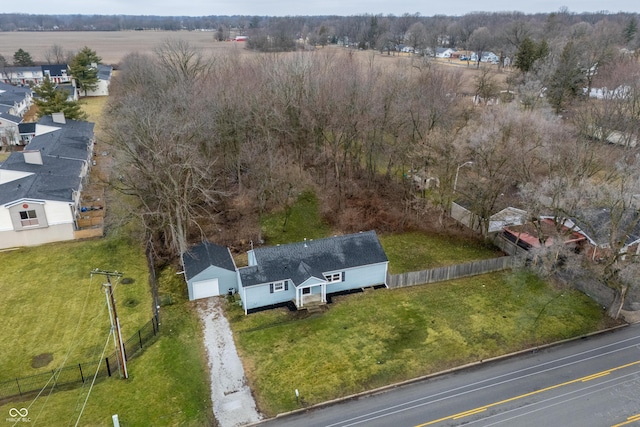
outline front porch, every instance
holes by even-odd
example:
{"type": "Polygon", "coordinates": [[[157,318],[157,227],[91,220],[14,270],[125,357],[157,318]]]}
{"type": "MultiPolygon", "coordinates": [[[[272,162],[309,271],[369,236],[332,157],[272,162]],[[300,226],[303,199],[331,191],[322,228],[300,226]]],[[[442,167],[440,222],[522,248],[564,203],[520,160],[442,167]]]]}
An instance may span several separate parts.
{"type": "Polygon", "coordinates": [[[296,288],[296,297],[294,301],[296,308],[298,309],[322,306],[327,304],[326,293],[326,282],[319,282],[311,284],[306,283],[296,288]]]}

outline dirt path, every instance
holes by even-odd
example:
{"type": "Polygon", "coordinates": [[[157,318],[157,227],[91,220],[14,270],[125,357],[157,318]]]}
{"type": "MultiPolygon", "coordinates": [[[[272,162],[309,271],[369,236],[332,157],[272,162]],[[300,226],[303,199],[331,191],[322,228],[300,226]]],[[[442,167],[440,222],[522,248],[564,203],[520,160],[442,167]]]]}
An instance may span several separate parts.
{"type": "Polygon", "coordinates": [[[221,427],[235,427],[257,422],[262,418],[256,409],[256,405],[246,381],[243,366],[237,353],[229,323],[223,314],[220,298],[210,298],[198,307],[204,326],[204,339],[209,361],[211,388],[211,397],[213,404],[214,415],[221,427]]]}

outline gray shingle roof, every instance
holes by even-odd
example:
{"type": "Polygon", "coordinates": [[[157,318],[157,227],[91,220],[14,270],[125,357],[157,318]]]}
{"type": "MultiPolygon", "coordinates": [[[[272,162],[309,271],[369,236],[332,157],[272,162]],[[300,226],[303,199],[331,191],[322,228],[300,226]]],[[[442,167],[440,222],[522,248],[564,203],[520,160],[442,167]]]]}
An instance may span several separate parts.
{"type": "Polygon", "coordinates": [[[0,203],[4,204],[25,198],[29,199],[63,201],[70,203],[74,201],[73,193],[80,189],[83,170],[90,155],[90,150],[93,139],[94,123],[67,120],[66,124],[56,124],[49,118],[44,118],[39,122],[59,127],[56,131],[35,137],[24,150],[31,151],[40,151],[43,165],[25,163],[24,152],[13,152],[0,167],[0,169],[32,173],[33,175],[5,183],[0,185],[0,203]]]}
{"type": "Polygon", "coordinates": [[[323,273],[385,262],[388,260],[375,231],[366,232],[308,241],[291,244],[253,249],[258,265],[239,269],[243,287],[287,279],[291,279],[296,287],[310,277],[317,277],[323,280],[323,273]]]}
{"type": "Polygon", "coordinates": [[[189,251],[183,254],[183,260],[185,271],[185,276],[188,281],[206,269],[211,266],[215,266],[232,271],[236,270],[235,265],[228,249],[228,248],[209,242],[204,242],[189,249],[189,251]]]}
{"type": "Polygon", "coordinates": [[[624,246],[632,244],[640,239],[640,213],[635,209],[629,209],[613,221],[615,226],[613,232],[617,234],[611,237],[612,229],[612,215],[610,209],[593,208],[584,210],[578,213],[577,218],[575,222],[579,229],[585,233],[595,243],[600,246],[605,246],[609,244],[611,238],[617,238],[624,239],[624,246]]]}

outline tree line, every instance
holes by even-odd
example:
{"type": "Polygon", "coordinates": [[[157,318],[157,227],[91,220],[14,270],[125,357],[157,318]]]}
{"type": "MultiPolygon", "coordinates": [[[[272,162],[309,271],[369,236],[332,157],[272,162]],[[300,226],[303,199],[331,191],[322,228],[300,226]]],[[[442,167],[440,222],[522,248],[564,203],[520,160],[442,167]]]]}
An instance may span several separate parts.
{"type": "Polygon", "coordinates": [[[113,184],[134,201],[130,212],[145,224],[145,236],[157,251],[174,256],[187,250],[190,243],[207,237],[234,247],[262,240],[259,224],[262,214],[288,207],[299,193],[311,187],[319,195],[325,219],[336,228],[349,232],[369,227],[383,231],[399,231],[423,222],[445,224],[453,200],[464,201],[481,219],[481,229],[486,232],[490,215],[506,201],[526,210],[533,225],[541,214],[554,216],[559,237],[568,218],[579,219],[605,236],[603,244],[613,250],[600,254],[600,263],[584,266],[565,245],[543,245],[544,251],[537,255],[539,271],[554,271],[564,259],[565,270],[594,269],[603,282],[616,291],[619,298],[614,311],[621,309],[627,290],[637,285],[637,254],[619,252],[640,218],[634,194],[640,194],[640,159],[635,142],[640,134],[640,67],[637,60],[620,51],[620,38],[606,38],[607,34],[620,34],[614,25],[612,30],[579,24],[562,43],[550,43],[541,55],[540,43],[522,35],[518,48],[531,53],[505,79],[486,66],[476,69],[472,84],[480,104],[460,94],[465,84],[461,70],[438,66],[426,59],[408,59],[390,68],[377,54],[345,49],[321,49],[316,51],[260,55],[225,54],[208,59],[186,43],[168,40],[151,55],[131,54],[123,61],[119,75],[113,82],[105,133],[118,155],[118,170],[113,184]],[[584,95],[586,86],[620,88],[599,99],[584,95]],[[614,146],[604,144],[605,136],[614,132],[627,140],[614,146]],[[416,190],[414,177],[431,178],[432,188],[416,190]],[[583,60],[598,58],[597,75],[591,75],[583,60]]]}

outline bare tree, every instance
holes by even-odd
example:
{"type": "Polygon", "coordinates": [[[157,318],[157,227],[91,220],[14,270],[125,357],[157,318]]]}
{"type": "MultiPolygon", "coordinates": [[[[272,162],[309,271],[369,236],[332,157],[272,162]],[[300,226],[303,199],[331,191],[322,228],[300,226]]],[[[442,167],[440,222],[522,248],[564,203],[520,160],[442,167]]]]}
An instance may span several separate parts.
{"type": "Polygon", "coordinates": [[[54,44],[45,51],[44,56],[48,64],[64,64],[67,57],[65,52],[62,46],[57,44],[54,44]]]}
{"type": "Polygon", "coordinates": [[[216,211],[222,195],[219,184],[222,177],[217,167],[217,150],[209,144],[212,129],[210,118],[206,113],[212,106],[207,98],[199,96],[199,90],[187,77],[177,81],[176,76],[184,76],[183,68],[169,74],[174,78],[167,79],[167,62],[156,63],[151,57],[133,56],[126,59],[121,73],[127,82],[144,81],[144,87],[122,87],[115,91],[108,110],[109,119],[105,131],[119,158],[119,167],[113,183],[115,187],[136,199],[135,212],[145,226],[149,239],[159,242],[163,249],[178,254],[186,251],[190,232],[200,229],[199,221],[203,219],[209,220],[216,211]],[[131,75],[137,72],[145,72],[144,77],[131,75]]]}

